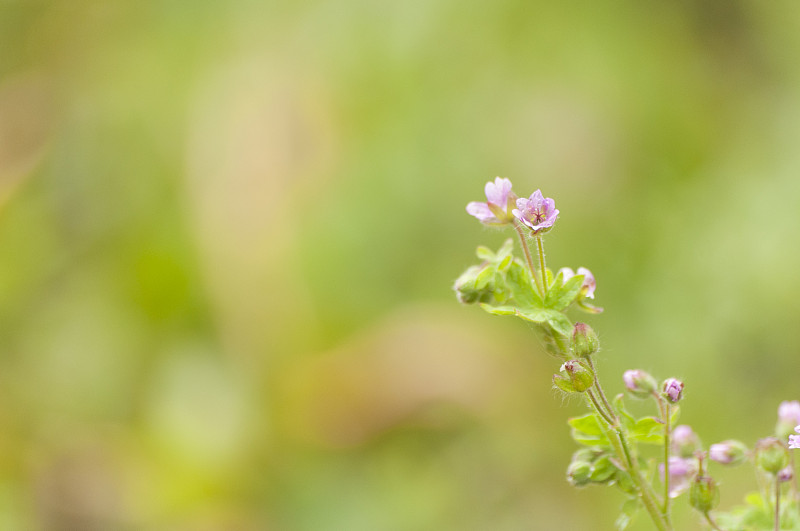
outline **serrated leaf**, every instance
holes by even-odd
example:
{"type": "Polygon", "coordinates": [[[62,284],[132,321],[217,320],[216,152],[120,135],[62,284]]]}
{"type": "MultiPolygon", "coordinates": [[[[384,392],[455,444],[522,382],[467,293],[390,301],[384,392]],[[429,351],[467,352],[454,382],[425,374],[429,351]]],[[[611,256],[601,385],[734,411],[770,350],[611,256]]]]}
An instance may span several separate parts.
{"type": "Polygon", "coordinates": [[[663,436],[664,424],[653,417],[644,417],[637,420],[633,427],[629,428],[629,435],[631,439],[648,444],[663,444],[664,438],[663,436]]]}
{"type": "Polygon", "coordinates": [[[518,262],[514,261],[510,265],[506,273],[506,284],[514,299],[523,307],[541,308],[543,306],[541,297],[534,287],[533,282],[528,269],[518,262]]]}
{"type": "Polygon", "coordinates": [[[595,414],[588,414],[581,417],[576,417],[568,419],[568,423],[571,427],[572,438],[578,443],[590,446],[605,445],[610,444],[598,419],[595,414]]]}
{"type": "Polygon", "coordinates": [[[584,275],[577,275],[572,277],[565,283],[561,286],[559,280],[563,275],[559,273],[557,280],[547,294],[545,301],[545,307],[557,310],[562,310],[568,307],[577,297],[580,291],[584,279],[584,275]]]}

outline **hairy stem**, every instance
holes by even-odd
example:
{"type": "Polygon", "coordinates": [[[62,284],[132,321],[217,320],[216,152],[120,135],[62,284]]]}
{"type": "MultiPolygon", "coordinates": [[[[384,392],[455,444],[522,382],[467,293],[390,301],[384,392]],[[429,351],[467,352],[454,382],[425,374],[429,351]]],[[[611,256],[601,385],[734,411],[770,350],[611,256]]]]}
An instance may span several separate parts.
{"type": "Polygon", "coordinates": [[[591,390],[588,390],[587,393],[595,409],[600,416],[613,428],[615,428],[617,424],[615,420],[610,417],[603,409],[598,402],[591,390]]]}
{"type": "Polygon", "coordinates": [[[595,366],[591,357],[587,358],[589,366],[591,370],[594,375],[594,383],[600,397],[608,412],[608,414],[617,420],[618,425],[618,418],[614,410],[608,400],[600,382],[598,374],[595,366]]]}
{"type": "MultiPolygon", "coordinates": [[[[671,526],[660,510],[658,502],[652,488],[643,478],[637,462],[631,451],[623,430],[621,427],[601,423],[604,432],[619,458],[629,473],[637,489],[640,498],[656,527],[660,531],[671,531],[671,526]]],[[[587,393],[590,398],[589,403],[593,410],[607,422],[607,417],[599,406],[593,394],[587,393]]]]}
{"type": "Polygon", "coordinates": [[[664,434],[664,503],[663,512],[666,518],[669,514],[670,508],[670,486],[669,463],[670,431],[670,403],[664,403],[664,421],[665,423],[664,434]]]}
{"type": "Polygon", "coordinates": [[[536,235],[537,244],[541,275],[543,287],[543,297],[545,297],[547,293],[547,277],[545,261],[545,256],[543,242],[541,235],[536,235]]]}
{"type": "Polygon", "coordinates": [[[521,225],[515,222],[514,226],[519,237],[526,259],[529,268],[533,277],[534,281],[541,296],[544,298],[545,294],[543,284],[538,278],[532,257],[524,234],[521,225]]]}

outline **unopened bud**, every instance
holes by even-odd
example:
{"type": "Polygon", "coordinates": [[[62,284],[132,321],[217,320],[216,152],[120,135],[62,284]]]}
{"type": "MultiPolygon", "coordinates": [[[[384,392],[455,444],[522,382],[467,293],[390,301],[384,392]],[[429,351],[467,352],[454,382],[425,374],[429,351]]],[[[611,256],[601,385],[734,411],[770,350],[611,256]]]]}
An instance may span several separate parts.
{"type": "Polygon", "coordinates": [[[709,449],[709,459],[725,465],[737,465],[745,461],[748,449],[743,443],[735,440],[728,440],[716,444],[712,444],[709,449]]]}
{"type": "Polygon", "coordinates": [[[646,372],[636,369],[638,370],[629,370],[624,373],[623,378],[626,387],[633,397],[644,399],[651,396],[657,390],[657,384],[654,378],[646,372]]]}
{"type": "Polygon", "coordinates": [[[782,469],[786,467],[789,461],[788,451],[778,439],[770,437],[770,438],[761,439],[756,446],[757,464],[764,470],[772,474],[776,474],[782,469]]]}
{"type": "Polygon", "coordinates": [[[576,360],[572,360],[564,363],[563,368],[567,373],[573,385],[577,391],[582,392],[590,388],[594,383],[595,378],[594,373],[578,361],[576,360]]]}
{"type": "Polygon", "coordinates": [[[693,456],[694,452],[701,449],[702,445],[700,439],[690,426],[686,425],[679,425],[674,428],[672,432],[672,447],[673,453],[683,458],[688,458],[693,456]]]}
{"type": "Polygon", "coordinates": [[[494,287],[493,283],[494,273],[489,267],[475,266],[470,266],[455,282],[453,287],[459,301],[464,304],[470,304],[480,302],[491,302],[493,298],[493,291],[494,287]]]}
{"type": "Polygon", "coordinates": [[[787,482],[792,480],[794,476],[794,472],[793,467],[790,465],[778,471],[777,478],[778,482],[787,482]]]}
{"type": "Polygon", "coordinates": [[[582,323],[576,323],[574,327],[571,339],[571,350],[576,357],[585,358],[589,358],[599,350],[599,340],[597,335],[589,325],[582,323]]]}
{"type": "Polygon", "coordinates": [[[705,476],[697,476],[693,482],[690,491],[690,505],[705,515],[719,503],[719,490],[713,478],[705,476]]]}
{"type": "Polygon", "coordinates": [[[591,482],[592,467],[591,463],[584,461],[572,461],[567,469],[567,479],[570,484],[577,487],[581,487],[586,485],[591,482]]]}
{"type": "Polygon", "coordinates": [[[670,403],[675,404],[681,400],[684,383],[674,378],[670,378],[664,381],[662,389],[663,395],[670,403]]]}

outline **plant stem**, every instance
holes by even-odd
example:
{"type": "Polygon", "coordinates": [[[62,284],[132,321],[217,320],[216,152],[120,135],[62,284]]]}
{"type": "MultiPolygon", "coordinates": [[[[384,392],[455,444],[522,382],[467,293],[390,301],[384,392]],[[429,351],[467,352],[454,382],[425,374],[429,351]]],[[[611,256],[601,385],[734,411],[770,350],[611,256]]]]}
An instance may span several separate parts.
{"type": "Polygon", "coordinates": [[[618,420],[618,418],[616,414],[608,400],[600,382],[598,374],[595,366],[591,357],[587,358],[589,366],[594,375],[594,382],[599,394],[599,395],[609,414],[611,416],[618,420]]]}
{"type": "Polygon", "coordinates": [[[780,531],[780,508],[781,486],[781,482],[776,473],[774,478],[775,482],[775,516],[774,531],[780,531]]]}
{"type": "MultiPolygon", "coordinates": [[[[629,473],[636,487],[642,502],[653,521],[659,531],[671,531],[671,526],[660,510],[652,488],[644,481],[637,463],[631,452],[622,428],[618,426],[600,424],[604,432],[615,451],[629,473]]],[[[604,420],[608,420],[591,392],[587,392],[590,398],[590,405],[604,420]]]]}
{"type": "Polygon", "coordinates": [[[547,293],[547,279],[544,250],[542,236],[537,234],[536,236],[538,251],[543,288],[543,297],[545,297],[547,293]]]}
{"type": "Polygon", "coordinates": [[[591,390],[588,390],[587,393],[594,407],[598,414],[602,416],[605,421],[612,427],[616,427],[616,423],[614,419],[610,418],[608,414],[603,410],[591,390]]]}
{"type": "Polygon", "coordinates": [[[663,514],[668,518],[670,507],[670,486],[669,463],[670,431],[670,403],[664,403],[664,419],[665,423],[664,434],[664,503],[663,514]]]}
{"type": "Polygon", "coordinates": [[[724,531],[716,524],[712,518],[711,519],[710,513],[706,512],[704,515],[707,521],[712,528],[718,531],[724,531]]]}
{"type": "MultiPolygon", "coordinates": [[[[797,474],[793,473],[792,484],[792,497],[796,502],[800,503],[800,492],[798,489],[798,481],[797,474]]],[[[794,454],[793,451],[790,455],[790,464],[793,472],[795,471],[796,470],[794,454]]]]}
{"type": "Polygon", "coordinates": [[[542,284],[537,276],[534,264],[526,239],[521,226],[519,223],[515,223],[514,226],[519,237],[526,259],[529,268],[534,279],[534,281],[541,296],[544,298],[545,294],[542,284]]]}

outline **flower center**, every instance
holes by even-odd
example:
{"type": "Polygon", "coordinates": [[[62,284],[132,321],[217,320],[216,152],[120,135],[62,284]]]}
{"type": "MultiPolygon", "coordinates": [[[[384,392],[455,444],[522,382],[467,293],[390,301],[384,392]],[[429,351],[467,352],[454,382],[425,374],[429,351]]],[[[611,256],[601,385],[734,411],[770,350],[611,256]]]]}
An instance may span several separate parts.
{"type": "Polygon", "coordinates": [[[546,221],[546,213],[544,208],[540,207],[532,211],[532,220],[537,224],[546,221]]]}

